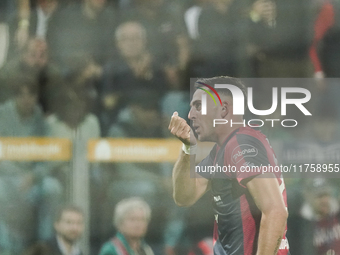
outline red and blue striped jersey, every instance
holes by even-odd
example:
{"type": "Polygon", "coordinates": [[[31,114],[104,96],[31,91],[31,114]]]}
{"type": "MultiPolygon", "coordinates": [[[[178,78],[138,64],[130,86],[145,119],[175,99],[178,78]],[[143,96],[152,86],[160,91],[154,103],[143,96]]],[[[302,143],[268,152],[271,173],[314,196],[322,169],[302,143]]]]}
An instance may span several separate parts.
{"type": "MultiPolygon", "coordinates": [[[[261,174],[255,171],[251,172],[245,167],[261,170],[265,166],[277,166],[276,156],[265,135],[258,131],[249,127],[242,127],[230,134],[221,147],[216,144],[210,153],[198,166],[202,168],[210,166],[215,166],[215,172],[198,173],[206,178],[210,178],[213,198],[213,208],[215,216],[214,239],[214,255],[254,255],[256,254],[261,218],[261,212],[256,205],[246,186],[247,182],[261,174]],[[218,171],[221,167],[226,166],[227,171],[218,171]]],[[[286,191],[283,178],[281,176],[281,172],[275,173],[285,203],[287,207],[286,191]]],[[[278,255],[287,255],[289,248],[288,242],[285,236],[286,230],[283,236],[278,255]]]]}

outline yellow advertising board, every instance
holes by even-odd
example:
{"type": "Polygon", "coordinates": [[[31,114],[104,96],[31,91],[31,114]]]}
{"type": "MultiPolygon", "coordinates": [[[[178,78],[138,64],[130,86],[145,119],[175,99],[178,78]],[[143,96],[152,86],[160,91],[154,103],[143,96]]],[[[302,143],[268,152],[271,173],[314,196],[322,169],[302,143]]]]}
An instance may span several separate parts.
{"type": "Polygon", "coordinates": [[[88,144],[88,160],[91,162],[173,162],[177,159],[182,143],[176,139],[135,139],[107,138],[109,139],[90,140],[88,144]]]}
{"type": "Polygon", "coordinates": [[[50,138],[30,137],[26,138],[10,137],[0,137],[0,160],[27,161],[66,161],[70,160],[71,156],[71,147],[72,149],[71,141],[67,139],[57,138],[50,138]]]}
{"type": "MultiPolygon", "coordinates": [[[[175,139],[137,139],[110,138],[106,139],[94,139],[89,141],[88,146],[88,160],[91,162],[174,162],[177,160],[182,144],[179,140],[175,139]]],[[[199,161],[208,155],[214,143],[198,143],[197,160],[199,161]]]]}

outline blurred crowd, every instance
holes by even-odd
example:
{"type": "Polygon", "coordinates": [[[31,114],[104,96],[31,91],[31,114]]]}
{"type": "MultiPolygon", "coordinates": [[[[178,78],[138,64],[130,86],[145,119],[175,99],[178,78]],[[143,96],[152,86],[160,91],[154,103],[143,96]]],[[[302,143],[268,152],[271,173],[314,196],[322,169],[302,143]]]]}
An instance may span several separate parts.
{"type": "MultiPolygon", "coordinates": [[[[262,131],[277,145],[278,158],[284,163],[340,163],[339,127],[340,117],[340,86],[338,78],[340,74],[340,2],[336,0],[84,0],[0,0],[0,137],[38,137],[43,136],[69,138],[73,141],[104,137],[129,138],[166,138],[170,136],[167,130],[168,121],[175,110],[185,117],[189,111],[190,89],[190,78],[226,75],[244,78],[307,78],[303,81],[294,79],[290,86],[308,87],[314,97],[310,105],[314,119],[303,120],[295,130],[288,130],[278,127],[262,131]]],[[[171,163],[120,163],[116,164],[91,164],[91,254],[98,254],[102,244],[109,239],[116,228],[110,225],[113,206],[123,199],[132,196],[141,196],[147,201],[152,211],[147,239],[156,255],[207,254],[200,247],[209,245],[211,240],[203,239],[211,234],[212,212],[206,210],[207,197],[190,209],[177,208],[171,199],[171,163]]],[[[35,241],[51,239],[55,230],[53,226],[53,214],[62,202],[69,201],[70,163],[37,163],[0,161],[0,202],[4,205],[0,209],[0,254],[20,254],[35,241]]],[[[325,180],[305,180],[298,178],[286,180],[291,214],[289,224],[299,229],[290,233],[292,254],[340,254],[340,228],[338,214],[339,190],[335,188],[340,182],[332,179],[328,185],[325,180]]],[[[271,98],[271,87],[277,85],[258,82],[255,92],[261,106],[267,109],[263,99],[271,98]]]]}

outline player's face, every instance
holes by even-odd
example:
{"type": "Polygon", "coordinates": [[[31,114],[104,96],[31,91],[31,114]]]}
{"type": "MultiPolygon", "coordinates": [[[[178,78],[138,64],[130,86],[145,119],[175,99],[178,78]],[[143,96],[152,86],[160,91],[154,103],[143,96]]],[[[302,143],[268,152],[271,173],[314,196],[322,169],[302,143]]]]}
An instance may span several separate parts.
{"type": "Polygon", "coordinates": [[[148,222],[144,210],[140,209],[141,208],[136,208],[128,213],[123,220],[119,228],[121,233],[125,236],[131,238],[141,238],[145,236],[147,230],[148,222]]]}
{"type": "Polygon", "coordinates": [[[54,226],[56,231],[58,235],[59,236],[69,243],[75,243],[81,236],[83,232],[84,228],[83,215],[77,212],[71,211],[64,211],[62,214],[61,219],[57,222],[56,222],[54,226]]]}
{"type": "Polygon", "coordinates": [[[219,119],[218,115],[219,111],[219,106],[215,106],[213,100],[207,95],[207,114],[202,116],[202,94],[205,93],[204,91],[197,89],[194,94],[192,100],[190,104],[190,111],[188,116],[192,123],[192,127],[198,136],[198,140],[203,141],[209,141],[216,142],[217,137],[216,134],[214,126],[213,128],[213,123],[214,119],[219,119]]]}

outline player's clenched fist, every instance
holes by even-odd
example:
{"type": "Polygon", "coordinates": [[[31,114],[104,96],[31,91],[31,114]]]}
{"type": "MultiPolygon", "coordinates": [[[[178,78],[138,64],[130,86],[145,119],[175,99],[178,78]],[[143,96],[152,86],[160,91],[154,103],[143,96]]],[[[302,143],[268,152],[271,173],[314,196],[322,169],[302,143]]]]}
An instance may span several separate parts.
{"type": "Polygon", "coordinates": [[[168,128],[173,135],[175,136],[185,144],[187,145],[192,145],[196,144],[196,140],[195,138],[191,138],[191,144],[190,143],[190,138],[191,128],[183,118],[179,117],[177,112],[174,112],[171,118],[170,123],[168,128]]]}

